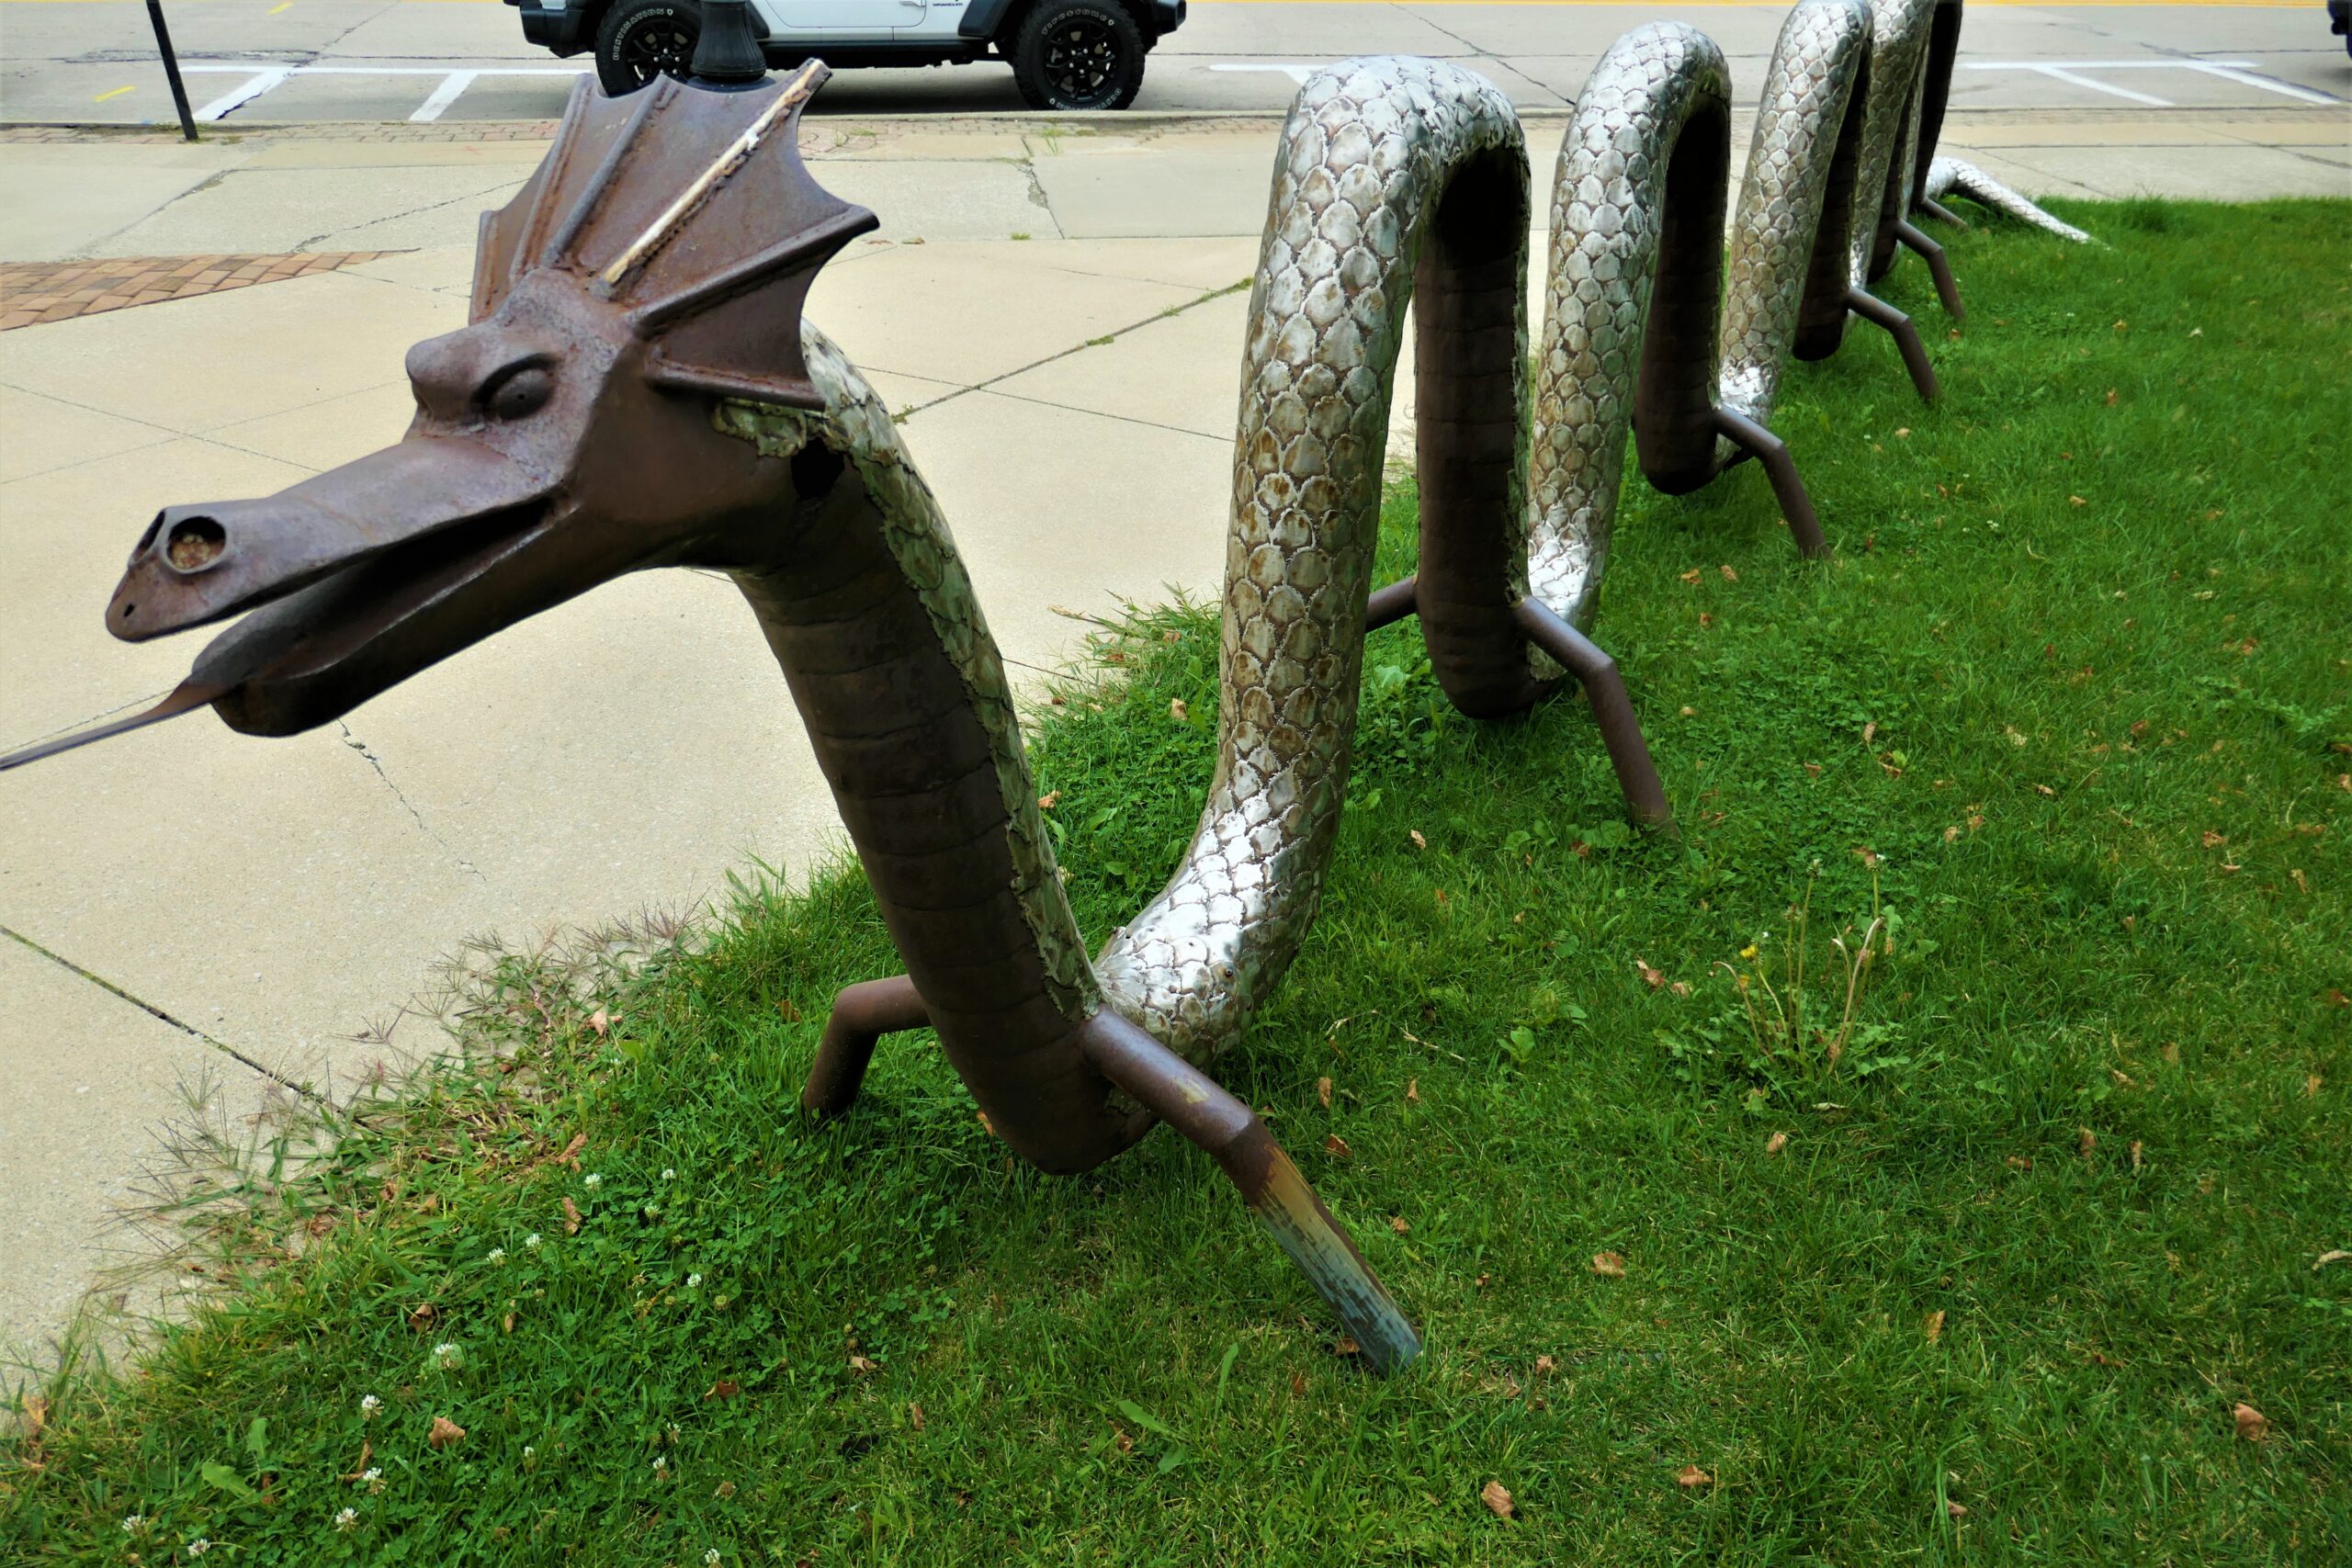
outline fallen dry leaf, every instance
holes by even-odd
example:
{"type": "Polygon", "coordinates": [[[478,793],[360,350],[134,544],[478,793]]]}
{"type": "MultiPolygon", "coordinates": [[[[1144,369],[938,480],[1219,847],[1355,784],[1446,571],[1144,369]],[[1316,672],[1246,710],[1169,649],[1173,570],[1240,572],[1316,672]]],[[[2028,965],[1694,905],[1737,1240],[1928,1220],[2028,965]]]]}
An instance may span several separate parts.
{"type": "Polygon", "coordinates": [[[556,1163],[576,1169],[578,1166],[578,1156],[587,1142],[587,1135],[584,1131],[575,1134],[556,1159],[556,1163]]]}
{"type": "Polygon", "coordinates": [[[1351,1336],[1342,1333],[1335,1342],[1334,1348],[1335,1353],[1344,1357],[1362,1355],[1361,1345],[1351,1336]]]}
{"type": "Polygon", "coordinates": [[[2203,847],[2210,849],[2226,843],[2226,836],[2208,829],[2200,834],[2200,842],[2203,847]]]}
{"type": "Polygon", "coordinates": [[[1492,1276],[1488,1273],[1482,1273],[1476,1278],[1474,1288],[1482,1292],[1488,1288],[1492,1276]]]}
{"type": "Polygon", "coordinates": [[[1642,977],[1648,986],[1655,989],[1663,987],[1665,980],[1663,972],[1650,965],[1645,959],[1637,958],[1636,963],[1637,968],[1642,977]]]}
{"type": "Polygon", "coordinates": [[[22,1415],[26,1437],[29,1439],[38,1439],[46,1425],[50,1404],[45,1396],[36,1393],[25,1395],[22,1406],[22,1415]]]}
{"type": "Polygon", "coordinates": [[[1400,1235],[1409,1234],[1410,1224],[1400,1215],[1392,1215],[1389,1224],[1393,1232],[1400,1235]]]}
{"type": "Polygon", "coordinates": [[[1037,798],[1037,806],[1042,810],[1051,810],[1057,805],[1060,798],[1060,793],[1057,789],[1037,798]]]}
{"type": "Polygon", "coordinates": [[[372,1440],[363,1439],[362,1450],[353,1472],[338,1476],[339,1480],[348,1483],[364,1480],[372,1454],[372,1440]]]}
{"type": "Polygon", "coordinates": [[[2078,1140],[2078,1150],[2081,1156],[2086,1161],[2094,1157],[2098,1140],[2094,1132],[2086,1127],[2080,1130],[2078,1140]]]}
{"type": "Polygon", "coordinates": [[[2143,1143],[2140,1140],[2133,1140],[2129,1146],[2129,1156],[2132,1168],[2136,1171],[2142,1169],[2143,1162],[2143,1143]]]}
{"type": "Polygon", "coordinates": [[[1306,1392],[1306,1385],[1302,1372],[1294,1370],[1290,1377],[1290,1390],[1294,1397],[1303,1397],[1306,1392]]]}
{"type": "Polygon", "coordinates": [[[1416,848],[1421,850],[1427,850],[1427,841],[1423,834],[1418,829],[1409,830],[1409,838],[1416,848]]]}
{"type": "Polygon", "coordinates": [[[1132,1452],[1134,1446],[1134,1439],[1121,1428],[1114,1427],[1114,1449],[1123,1454],[1132,1452]]]}
{"type": "Polygon", "coordinates": [[[2238,1403],[2233,1409],[2233,1418],[2237,1436],[2247,1442],[2261,1442],[2266,1438],[2268,1427],[2267,1418],[2256,1408],[2246,1403],[2238,1403]]]}
{"type": "Polygon", "coordinates": [[[601,1037],[607,1033],[609,1025],[609,1016],[606,1010],[600,1007],[587,1021],[590,1027],[601,1037]]]}
{"type": "Polygon", "coordinates": [[[1333,1087],[1332,1080],[1329,1076],[1317,1077],[1316,1088],[1318,1103],[1327,1110],[1331,1106],[1333,1087]]]}
{"type": "Polygon", "coordinates": [[[581,1213],[571,1196],[565,1194],[560,1201],[564,1217],[565,1231],[567,1235],[577,1235],[582,1224],[581,1213]]]}
{"type": "Polygon", "coordinates": [[[1534,1365],[1534,1371],[1537,1375],[1548,1375],[1556,1371],[1557,1364],[1555,1359],[1547,1353],[1537,1357],[1534,1365]]]}
{"type": "Polygon", "coordinates": [[[1946,1504],[1946,1510],[1949,1517],[1958,1519],[1966,1517],[1969,1511],[1965,1506],[1956,1502],[1948,1500],[1946,1504]]]}
{"type": "Polygon", "coordinates": [[[1939,1342],[1946,1322],[1946,1311],[1939,1309],[1928,1314],[1923,1325],[1926,1337],[1930,1344],[1939,1342]]]}
{"type": "Polygon", "coordinates": [[[1489,1480],[1481,1490],[1480,1498],[1485,1506],[1500,1518],[1509,1519],[1514,1517],[1514,1503],[1510,1493],[1497,1481],[1489,1480]]]}
{"type": "Polygon", "coordinates": [[[1690,1464],[1676,1472],[1675,1478],[1679,1485],[1687,1489],[1694,1489],[1712,1485],[1715,1480],[1711,1472],[1694,1464],[1690,1464]]]}
{"type": "Polygon", "coordinates": [[[1419,1104],[1421,1100],[1418,1089],[1418,1077],[1408,1079],[1408,1083],[1405,1095],[1405,1099],[1408,1104],[1419,1104]]]}
{"type": "Polygon", "coordinates": [[[2308,1074],[2304,1085],[2304,1093],[2306,1098],[2316,1097],[2324,1081],[2320,1074],[2308,1074]]]}
{"type": "Polygon", "coordinates": [[[913,1430],[920,1432],[925,1429],[925,1416],[922,1406],[918,1403],[910,1402],[908,1407],[910,1425],[913,1430]]]}
{"type": "Polygon", "coordinates": [[[1768,1157],[1778,1156],[1786,1148],[1790,1137],[1785,1132],[1776,1131],[1768,1139],[1765,1148],[1765,1153],[1768,1157]]]}
{"type": "Polygon", "coordinates": [[[435,1416],[428,1435],[428,1444],[435,1449],[447,1448],[462,1440],[467,1435],[466,1429],[444,1416],[435,1416]]]}
{"type": "Polygon", "coordinates": [[[2314,1271],[2331,1263],[2352,1259],[2352,1250],[2339,1249],[2332,1249],[2319,1256],[2311,1268],[2314,1271]]]}
{"type": "Polygon", "coordinates": [[[2069,504],[2079,507],[2087,505],[2086,500],[2081,496],[2068,495],[2069,504]]]}
{"type": "Polygon", "coordinates": [[[421,1304],[412,1309],[408,1315],[408,1325],[413,1332],[422,1334],[430,1331],[437,1318],[437,1308],[430,1303],[421,1304]]]}
{"type": "Polygon", "coordinates": [[[1328,1153],[1337,1157],[1344,1158],[1351,1156],[1351,1150],[1343,1139],[1335,1134],[1327,1136],[1324,1145],[1328,1153]]]}
{"type": "Polygon", "coordinates": [[[862,1373],[870,1373],[878,1370],[878,1363],[864,1355],[853,1353],[848,1359],[848,1366],[852,1371],[862,1373]]]}
{"type": "Polygon", "coordinates": [[[1613,1251],[1603,1251],[1594,1255],[1591,1261],[1592,1271],[1597,1275],[1605,1278],[1623,1278],[1625,1271],[1625,1261],[1621,1255],[1613,1251]]]}
{"type": "Polygon", "coordinates": [[[731,1497],[737,1490],[734,1483],[730,1481],[723,1481],[715,1488],[714,1496],[723,1500],[731,1497]]]}
{"type": "Polygon", "coordinates": [[[734,1397],[740,1391],[740,1385],[732,1380],[720,1379],[715,1382],[705,1396],[706,1399],[722,1399],[734,1397]]]}
{"type": "Polygon", "coordinates": [[[1733,567],[1727,564],[1723,564],[1719,569],[1722,577],[1727,581],[1738,581],[1738,575],[1733,567]]]}
{"type": "Polygon", "coordinates": [[[1188,706],[1182,698],[1170,698],[1169,705],[1169,715],[1171,720],[1178,722],[1188,722],[1188,706]]]}
{"type": "Polygon", "coordinates": [[[1688,584],[1696,586],[1702,580],[1702,576],[1701,570],[1694,568],[1680,574],[1680,580],[1688,584]]]}

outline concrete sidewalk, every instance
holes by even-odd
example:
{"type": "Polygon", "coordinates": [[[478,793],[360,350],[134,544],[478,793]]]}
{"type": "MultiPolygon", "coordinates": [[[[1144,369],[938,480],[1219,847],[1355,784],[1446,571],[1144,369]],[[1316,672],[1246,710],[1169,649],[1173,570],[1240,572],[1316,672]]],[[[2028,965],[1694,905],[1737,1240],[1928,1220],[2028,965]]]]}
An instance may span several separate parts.
{"type": "MultiPolygon", "coordinates": [[[[418,1023],[363,1045],[465,938],[705,903],[753,858],[797,876],[840,840],[834,815],[772,660],[729,582],[669,571],[613,583],[416,678],[326,729],[273,744],[238,737],[200,715],[0,778],[0,977],[13,1004],[0,1014],[0,1339],[33,1345],[61,1327],[104,1253],[99,1232],[185,1074],[209,1070],[241,1112],[283,1085],[349,1084],[384,1055],[435,1043],[418,1023]]],[[[886,394],[952,520],[1007,657],[1035,672],[1069,656],[1082,629],[1058,613],[1218,586],[1244,304],[1265,199],[1276,121],[1226,118],[1053,128],[1012,122],[825,122],[809,132],[818,177],[886,222],[822,275],[808,307],[886,394]]],[[[138,529],[162,504],[264,493],[392,440],[406,423],[405,347],[463,322],[476,214],[510,196],[545,149],[526,129],[264,134],[187,148],[160,139],[49,133],[0,140],[0,196],[17,217],[0,260],[324,251],[394,253],[331,272],[0,333],[0,750],[84,725],[174,684],[202,638],[128,647],[105,635],[98,615],[138,529]]],[[[2292,108],[2215,115],[1955,116],[1946,142],[2033,193],[2352,195],[2352,156],[2341,111],[2292,108]]],[[[1562,122],[1531,122],[1542,187],[1562,122]]]]}

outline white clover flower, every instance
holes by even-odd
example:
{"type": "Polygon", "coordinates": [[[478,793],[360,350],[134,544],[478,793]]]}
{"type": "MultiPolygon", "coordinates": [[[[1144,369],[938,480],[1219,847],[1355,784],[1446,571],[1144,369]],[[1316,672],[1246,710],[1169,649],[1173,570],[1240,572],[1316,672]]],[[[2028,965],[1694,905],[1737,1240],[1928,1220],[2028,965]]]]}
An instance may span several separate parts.
{"type": "Polygon", "coordinates": [[[435,1347],[433,1354],[436,1363],[443,1371],[456,1368],[461,1360],[460,1348],[455,1342],[442,1342],[435,1347]]]}
{"type": "Polygon", "coordinates": [[[524,1245],[526,1249],[535,1250],[538,1249],[542,1244],[542,1238],[539,1233],[531,1233],[525,1237],[524,1245]]]}
{"type": "Polygon", "coordinates": [[[135,1513],[121,1519],[121,1529],[127,1534],[136,1535],[145,1531],[148,1522],[143,1515],[135,1513]]]}
{"type": "Polygon", "coordinates": [[[522,1458],[526,1462],[534,1460],[536,1456],[536,1447],[526,1445],[522,1451],[522,1458]]]}
{"type": "Polygon", "coordinates": [[[703,1283],[703,1275],[698,1272],[689,1274],[686,1282],[687,1286],[690,1290],[697,1288],[703,1283]]]}
{"type": "Polygon", "coordinates": [[[188,1542],[186,1547],[187,1555],[192,1558],[203,1555],[212,1548],[208,1538],[199,1537],[188,1542]]]}
{"type": "Polygon", "coordinates": [[[379,1414],[382,1407],[382,1402],[379,1396],[371,1393],[363,1397],[360,1403],[360,1409],[364,1420],[372,1420],[379,1414]]]}
{"type": "Polygon", "coordinates": [[[676,1171],[671,1168],[665,1168],[661,1174],[661,1179],[667,1181],[674,1180],[676,1177],[676,1171]]]}
{"type": "Polygon", "coordinates": [[[507,1256],[506,1250],[501,1247],[491,1249],[487,1256],[487,1260],[493,1265],[503,1265],[507,1256]]]}
{"type": "Polygon", "coordinates": [[[649,1220],[654,1220],[660,1217],[661,1210],[657,1205],[648,1202],[642,1206],[642,1214],[649,1220]]]}
{"type": "Polygon", "coordinates": [[[658,1479],[666,1479],[668,1471],[668,1461],[666,1456],[656,1456],[652,1461],[652,1468],[658,1479]]]}
{"type": "Polygon", "coordinates": [[[379,1494],[386,1488],[380,1467],[370,1467],[363,1472],[361,1479],[371,1495],[379,1494]]]}
{"type": "Polygon", "coordinates": [[[592,1191],[601,1187],[601,1177],[599,1173],[591,1172],[582,1178],[582,1186],[592,1191]]]}
{"type": "Polygon", "coordinates": [[[356,1529],[358,1522],[358,1517],[355,1508],[346,1506],[334,1516],[334,1524],[336,1530],[346,1532],[356,1529]]]}
{"type": "Polygon", "coordinates": [[[719,1550],[714,1547],[705,1550],[702,1560],[707,1568],[714,1568],[722,1562],[722,1555],[719,1550]]]}

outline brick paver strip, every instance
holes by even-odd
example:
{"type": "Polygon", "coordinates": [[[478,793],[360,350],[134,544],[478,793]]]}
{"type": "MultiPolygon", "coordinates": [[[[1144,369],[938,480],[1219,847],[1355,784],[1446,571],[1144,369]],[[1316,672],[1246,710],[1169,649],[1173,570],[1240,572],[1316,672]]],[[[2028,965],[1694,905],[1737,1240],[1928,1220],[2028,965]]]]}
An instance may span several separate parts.
{"type": "Polygon", "coordinates": [[[69,262],[0,264],[0,332],[141,305],[195,297],[324,272],[368,262],[396,252],[368,252],[115,258],[69,262]]]}

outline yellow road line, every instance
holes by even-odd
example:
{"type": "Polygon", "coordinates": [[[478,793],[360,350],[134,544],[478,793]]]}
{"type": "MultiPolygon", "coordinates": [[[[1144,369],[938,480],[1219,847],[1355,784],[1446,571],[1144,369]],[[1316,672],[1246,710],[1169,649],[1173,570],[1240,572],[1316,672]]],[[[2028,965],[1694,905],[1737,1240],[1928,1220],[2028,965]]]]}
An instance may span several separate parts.
{"type": "Polygon", "coordinates": [[[103,103],[137,90],[134,85],[124,85],[96,96],[92,101],[96,103],[103,103]]]}

